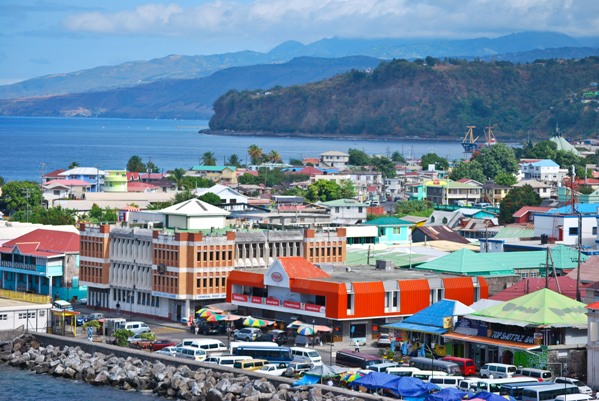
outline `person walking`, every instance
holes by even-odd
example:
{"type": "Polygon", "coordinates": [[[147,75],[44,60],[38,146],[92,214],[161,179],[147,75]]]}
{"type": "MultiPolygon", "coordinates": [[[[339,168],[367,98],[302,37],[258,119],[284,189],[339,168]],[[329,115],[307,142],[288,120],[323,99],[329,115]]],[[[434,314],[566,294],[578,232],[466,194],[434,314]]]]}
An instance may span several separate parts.
{"type": "Polygon", "coordinates": [[[199,322],[196,322],[194,325],[194,331],[197,336],[199,333],[199,322]]]}
{"type": "Polygon", "coordinates": [[[358,342],[356,340],[355,345],[354,352],[358,352],[360,351],[360,347],[358,342]]]}

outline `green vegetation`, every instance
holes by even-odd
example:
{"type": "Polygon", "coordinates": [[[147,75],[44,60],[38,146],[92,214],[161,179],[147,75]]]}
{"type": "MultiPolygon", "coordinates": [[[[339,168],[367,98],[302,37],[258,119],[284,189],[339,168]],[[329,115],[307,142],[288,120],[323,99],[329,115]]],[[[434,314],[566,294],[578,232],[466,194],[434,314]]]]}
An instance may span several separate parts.
{"type": "Polygon", "coordinates": [[[117,213],[117,209],[112,209],[108,207],[101,209],[98,205],[94,203],[88,214],[87,218],[89,218],[90,222],[95,223],[101,223],[116,222],[118,219],[117,213]]]}
{"type": "Polygon", "coordinates": [[[214,205],[218,205],[222,203],[220,197],[212,192],[208,192],[198,197],[198,199],[209,204],[214,205]]]}
{"type": "Polygon", "coordinates": [[[137,155],[133,155],[129,160],[126,168],[128,172],[148,172],[157,173],[161,170],[150,160],[148,163],[144,163],[141,157],[137,155]]]}
{"type": "Polygon", "coordinates": [[[28,216],[26,210],[21,210],[11,215],[11,220],[23,222],[29,221],[28,222],[37,224],[56,225],[75,225],[77,221],[77,210],[73,209],[65,209],[59,206],[46,209],[45,207],[39,205],[31,209],[28,216]]]}
{"type": "Polygon", "coordinates": [[[117,345],[122,346],[127,346],[128,344],[128,338],[129,338],[135,334],[131,331],[126,329],[116,329],[113,335],[115,339],[117,345]]]}
{"type": "Polygon", "coordinates": [[[596,81],[599,63],[599,57],[594,56],[577,60],[541,60],[527,64],[492,62],[426,59],[412,62],[401,60],[384,61],[371,72],[353,70],[316,83],[272,88],[266,97],[263,91],[229,91],[214,102],[215,113],[210,122],[210,128],[217,130],[227,129],[286,133],[305,132],[322,134],[369,135],[376,137],[402,137],[416,135],[423,137],[460,136],[468,125],[484,127],[491,121],[500,128],[495,133],[500,138],[524,137],[529,134],[546,137],[558,123],[565,135],[592,135],[599,130],[599,114],[591,103],[581,103],[582,97],[590,81],[596,81]]]}
{"type": "Polygon", "coordinates": [[[514,213],[524,206],[539,206],[541,203],[541,198],[533,189],[530,185],[525,185],[521,187],[512,188],[507,194],[500,204],[500,209],[499,220],[500,224],[508,224],[514,222],[514,213]]]}
{"type": "Polygon", "coordinates": [[[352,182],[349,180],[342,180],[340,184],[339,184],[332,180],[318,180],[309,186],[305,195],[306,199],[311,202],[328,201],[339,199],[353,198],[355,195],[355,189],[352,182]]]}
{"type": "Polygon", "coordinates": [[[2,186],[2,194],[0,197],[0,201],[3,206],[3,210],[6,210],[10,213],[18,211],[26,211],[29,207],[30,214],[35,206],[41,206],[42,194],[38,183],[31,181],[11,181],[2,186]]]}
{"type": "Polygon", "coordinates": [[[395,209],[395,213],[397,217],[402,217],[408,215],[425,217],[429,217],[433,213],[434,209],[434,205],[430,201],[422,200],[409,200],[407,201],[400,201],[396,203],[395,209]]]}
{"type": "Polygon", "coordinates": [[[533,144],[529,142],[521,149],[516,149],[516,153],[519,158],[526,158],[549,159],[560,165],[560,168],[571,170],[571,166],[575,165],[576,175],[583,178],[586,176],[585,165],[597,163],[597,153],[586,158],[580,157],[570,152],[561,150],[557,150],[557,145],[553,142],[549,140],[544,140],[533,145],[533,144]]]}
{"type": "Polygon", "coordinates": [[[450,167],[448,161],[444,158],[434,153],[426,153],[421,158],[420,165],[426,170],[429,165],[435,165],[436,170],[446,170],[450,167]]]}

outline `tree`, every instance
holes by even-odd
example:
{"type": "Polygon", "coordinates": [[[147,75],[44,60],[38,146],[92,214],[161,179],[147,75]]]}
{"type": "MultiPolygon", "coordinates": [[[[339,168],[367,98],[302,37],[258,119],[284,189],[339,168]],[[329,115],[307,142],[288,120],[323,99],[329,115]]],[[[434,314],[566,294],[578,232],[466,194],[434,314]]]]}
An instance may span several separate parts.
{"type": "Polygon", "coordinates": [[[374,169],[380,172],[384,178],[394,178],[396,175],[395,165],[389,158],[376,156],[372,157],[370,162],[374,169]]]}
{"type": "Polygon", "coordinates": [[[214,205],[218,205],[222,203],[222,202],[219,196],[211,192],[208,192],[198,197],[198,199],[209,204],[214,205]]]}
{"type": "Polygon", "coordinates": [[[318,180],[312,184],[308,187],[306,195],[306,199],[311,202],[326,201],[336,200],[341,198],[340,193],[340,186],[335,181],[331,180],[318,180]]]}
{"type": "Polygon", "coordinates": [[[501,202],[500,205],[500,209],[499,220],[500,224],[506,224],[511,223],[515,220],[513,214],[518,210],[524,206],[539,206],[541,202],[541,198],[533,189],[530,185],[523,185],[525,186],[512,188],[501,202]]]}
{"type": "Polygon", "coordinates": [[[169,179],[172,180],[175,184],[177,188],[177,190],[181,190],[183,187],[185,176],[186,171],[182,168],[175,168],[177,169],[173,170],[169,176],[169,179]]]}
{"type": "Polygon", "coordinates": [[[435,169],[440,170],[446,170],[449,168],[449,164],[446,159],[441,157],[434,153],[426,153],[421,158],[420,164],[424,169],[428,169],[428,165],[435,164],[435,169]]]}
{"type": "Polygon", "coordinates": [[[69,164],[68,169],[70,169],[68,170],[73,169],[80,166],[79,162],[73,161],[69,164]]]}
{"type": "Polygon", "coordinates": [[[239,184],[246,185],[259,185],[260,183],[260,178],[251,174],[247,173],[244,173],[238,177],[238,180],[239,184]]]}
{"type": "Polygon", "coordinates": [[[0,187],[1,187],[5,184],[5,180],[1,175],[0,177],[0,187]]]}
{"type": "Polygon", "coordinates": [[[356,192],[355,187],[352,181],[348,179],[345,179],[340,181],[339,186],[340,186],[339,193],[339,198],[342,199],[350,199],[356,196],[356,192]]]}
{"type": "Polygon", "coordinates": [[[267,157],[268,161],[272,163],[278,163],[282,160],[280,155],[277,151],[273,150],[272,150],[268,153],[267,157]]]}
{"type": "Polygon", "coordinates": [[[251,164],[259,164],[263,153],[261,148],[254,144],[248,148],[248,155],[250,156],[251,164]]]}
{"type": "Polygon", "coordinates": [[[504,143],[499,143],[497,144],[483,149],[473,157],[480,165],[486,178],[493,178],[501,173],[515,174],[518,170],[518,161],[515,156],[514,149],[504,143]]]}
{"type": "Polygon", "coordinates": [[[26,211],[28,207],[31,211],[35,205],[36,206],[41,205],[42,194],[38,184],[32,181],[11,181],[2,186],[2,193],[0,200],[5,206],[6,211],[13,212],[21,210],[26,211]]]}
{"type": "Polygon", "coordinates": [[[369,156],[364,152],[357,149],[349,149],[348,153],[349,155],[349,164],[355,166],[364,166],[370,164],[370,156],[369,156]]]}
{"type": "Polygon", "coordinates": [[[301,161],[303,160],[292,158],[289,160],[289,164],[293,166],[302,166],[303,162],[301,161]]]}
{"type": "Polygon", "coordinates": [[[494,178],[494,182],[499,185],[510,186],[511,186],[517,183],[517,181],[516,177],[512,174],[507,173],[503,172],[505,173],[500,173],[494,178]]]}
{"type": "Polygon", "coordinates": [[[91,222],[97,223],[104,222],[117,222],[118,218],[116,211],[116,209],[112,209],[109,207],[102,209],[98,205],[94,203],[91,208],[89,212],[88,216],[91,222]]]}
{"type": "Polygon", "coordinates": [[[398,217],[402,217],[408,215],[418,216],[425,217],[429,217],[433,213],[434,209],[433,205],[430,201],[424,200],[408,200],[406,201],[400,201],[396,203],[395,213],[398,217]]]}
{"type": "Polygon", "coordinates": [[[19,221],[23,222],[28,221],[35,224],[58,225],[75,225],[77,220],[77,210],[73,209],[64,209],[60,206],[56,207],[52,207],[47,209],[43,206],[37,205],[30,211],[29,216],[26,215],[26,211],[22,210],[15,213],[11,216],[11,220],[19,221]]]}
{"type": "Polygon", "coordinates": [[[146,166],[143,162],[141,157],[137,155],[133,155],[129,160],[127,164],[127,171],[132,172],[146,172],[146,166]]]}
{"type": "Polygon", "coordinates": [[[151,160],[147,162],[145,166],[145,172],[154,173],[159,173],[160,171],[160,170],[151,160]]]}
{"type": "Polygon", "coordinates": [[[202,156],[202,164],[205,166],[215,166],[216,164],[216,160],[215,156],[213,152],[207,151],[202,156]]]}
{"type": "Polygon", "coordinates": [[[486,181],[481,165],[475,160],[473,161],[462,161],[455,166],[449,176],[450,179],[456,181],[463,178],[467,178],[483,183],[486,181]]]}
{"type": "Polygon", "coordinates": [[[173,199],[173,204],[176,204],[184,202],[191,199],[195,198],[195,197],[191,191],[187,189],[183,190],[183,191],[176,193],[173,199]]]}
{"type": "Polygon", "coordinates": [[[227,162],[226,161],[226,165],[230,166],[241,167],[241,161],[238,155],[237,154],[234,154],[230,155],[227,162]]]}
{"type": "Polygon", "coordinates": [[[391,160],[396,163],[405,163],[406,161],[406,160],[403,155],[399,152],[398,151],[394,151],[391,156],[391,160]]]}

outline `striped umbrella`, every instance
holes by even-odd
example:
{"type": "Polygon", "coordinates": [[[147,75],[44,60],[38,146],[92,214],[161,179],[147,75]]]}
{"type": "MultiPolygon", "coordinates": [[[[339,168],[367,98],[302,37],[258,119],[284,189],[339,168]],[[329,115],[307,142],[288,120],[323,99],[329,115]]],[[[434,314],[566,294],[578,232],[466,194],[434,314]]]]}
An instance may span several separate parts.
{"type": "Polygon", "coordinates": [[[341,377],[341,379],[343,382],[350,383],[355,380],[364,376],[364,374],[360,372],[351,372],[341,377]]]}
{"type": "Polygon", "coordinates": [[[196,310],[196,315],[203,318],[206,318],[212,315],[218,314],[217,312],[208,308],[203,308],[197,311],[196,310]]]}
{"type": "Polygon", "coordinates": [[[308,336],[314,335],[317,331],[316,330],[313,326],[307,325],[302,325],[304,326],[300,326],[297,330],[297,333],[301,335],[308,336]]]}
{"type": "Polygon", "coordinates": [[[211,314],[206,317],[206,322],[216,322],[226,320],[225,316],[217,314],[211,314]]]}
{"type": "Polygon", "coordinates": [[[287,328],[298,328],[306,324],[306,323],[303,322],[299,320],[296,320],[288,325],[287,324],[287,328]]]}
{"type": "Polygon", "coordinates": [[[254,318],[250,316],[249,316],[243,321],[244,326],[252,327],[256,327],[260,328],[266,326],[271,323],[267,321],[262,319],[254,318]]]}

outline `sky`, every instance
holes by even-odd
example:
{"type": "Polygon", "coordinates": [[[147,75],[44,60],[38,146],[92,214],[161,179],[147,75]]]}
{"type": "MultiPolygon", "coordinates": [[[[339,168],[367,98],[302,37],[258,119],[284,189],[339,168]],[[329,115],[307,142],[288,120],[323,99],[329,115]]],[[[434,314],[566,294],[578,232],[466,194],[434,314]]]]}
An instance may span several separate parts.
{"type": "Polygon", "coordinates": [[[192,55],[205,55],[247,50],[266,52],[284,41],[293,40],[306,44],[328,37],[361,38],[435,38],[458,39],[481,37],[496,37],[521,31],[555,31],[575,37],[599,36],[599,0],[194,0],[173,0],[169,2],[129,0],[0,0],[0,85],[46,75],[63,73],[138,60],[148,60],[173,54],[192,55]]]}

